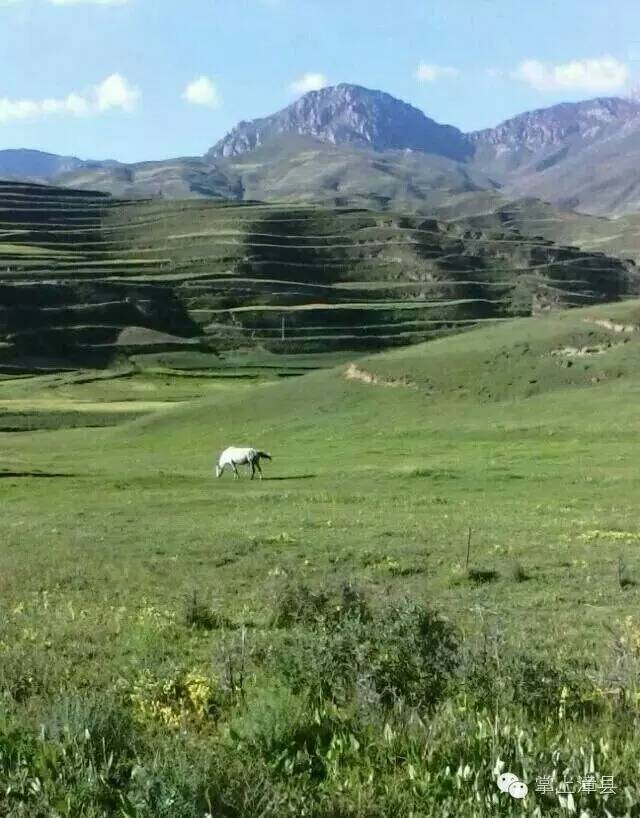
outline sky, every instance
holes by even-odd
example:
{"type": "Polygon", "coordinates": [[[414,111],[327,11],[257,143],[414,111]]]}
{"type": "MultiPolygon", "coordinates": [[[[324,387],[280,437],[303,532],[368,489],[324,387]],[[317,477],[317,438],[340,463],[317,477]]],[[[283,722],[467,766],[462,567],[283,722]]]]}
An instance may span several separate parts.
{"type": "Polygon", "coordinates": [[[286,106],[307,90],[346,81],[386,91],[422,109],[429,117],[468,131],[492,126],[518,113],[564,101],[625,94],[640,83],[640,4],[633,0],[335,0],[0,0],[0,148],[27,147],[86,158],[132,161],[202,154],[241,119],[265,116],[286,106]]]}

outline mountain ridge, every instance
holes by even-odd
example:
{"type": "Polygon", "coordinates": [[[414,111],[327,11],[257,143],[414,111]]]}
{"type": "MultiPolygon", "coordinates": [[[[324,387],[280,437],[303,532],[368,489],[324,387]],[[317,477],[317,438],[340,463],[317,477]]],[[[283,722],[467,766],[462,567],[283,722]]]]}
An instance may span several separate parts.
{"type": "Polygon", "coordinates": [[[386,202],[393,206],[428,209],[440,205],[441,191],[460,193],[461,179],[469,179],[469,190],[491,194],[499,190],[506,201],[531,196],[567,209],[597,215],[618,216],[640,211],[640,101],[631,98],[605,97],[536,109],[506,120],[495,127],[465,134],[453,126],[438,123],[420,111],[386,93],[344,83],[307,94],[271,116],[239,123],[203,156],[132,164],[90,161],[24,152],[23,164],[31,157],[34,161],[33,173],[16,170],[15,155],[11,173],[7,173],[7,152],[0,151],[0,175],[110,192],[120,196],[207,197],[214,198],[317,201],[352,202],[386,202]],[[403,156],[412,156],[412,178],[408,176],[403,156]],[[245,160],[250,156],[260,160],[253,163],[245,160]]]}
{"type": "Polygon", "coordinates": [[[114,160],[83,160],[74,156],[60,155],[28,148],[14,148],[0,150],[0,178],[20,178],[53,179],[64,174],[87,168],[106,167],[115,167],[122,164],[114,160]]]}

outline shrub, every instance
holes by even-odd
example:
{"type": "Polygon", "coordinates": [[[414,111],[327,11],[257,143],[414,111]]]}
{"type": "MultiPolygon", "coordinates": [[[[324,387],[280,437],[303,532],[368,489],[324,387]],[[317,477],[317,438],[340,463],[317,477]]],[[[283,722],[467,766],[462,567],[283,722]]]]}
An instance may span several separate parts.
{"type": "Polygon", "coordinates": [[[333,611],[332,617],[335,621],[345,617],[350,618],[355,618],[363,622],[367,622],[371,620],[372,616],[366,597],[363,591],[350,582],[346,582],[341,586],[340,597],[340,601],[333,611]]]}
{"type": "Polygon", "coordinates": [[[579,700],[579,693],[575,678],[567,669],[542,657],[523,654],[514,656],[505,669],[508,677],[514,703],[522,708],[531,716],[541,716],[561,714],[579,700]]]}
{"type": "Polygon", "coordinates": [[[603,700],[596,686],[584,674],[580,674],[561,663],[533,653],[514,653],[503,645],[500,650],[498,644],[492,654],[485,650],[479,653],[468,655],[463,681],[466,689],[480,705],[489,709],[495,714],[506,708],[514,707],[525,712],[529,718],[536,719],[560,718],[566,716],[582,716],[595,713],[603,704],[603,700]]]}
{"type": "Polygon", "coordinates": [[[285,687],[275,684],[251,693],[247,706],[230,724],[230,737],[236,750],[252,757],[261,757],[276,776],[288,779],[295,776],[317,781],[326,777],[331,763],[331,751],[341,739],[353,734],[354,725],[350,715],[326,702],[312,708],[304,696],[297,696],[285,687]]]}
{"type": "Polygon", "coordinates": [[[301,624],[313,624],[328,612],[329,596],[324,590],[312,591],[305,585],[301,583],[287,583],[277,596],[271,621],[272,626],[278,628],[287,628],[301,624]]]}
{"type": "Polygon", "coordinates": [[[229,619],[198,600],[197,592],[195,590],[192,595],[188,597],[185,604],[184,619],[185,624],[191,628],[203,630],[213,630],[225,628],[234,628],[233,624],[229,619]]]}
{"type": "Polygon", "coordinates": [[[288,628],[298,626],[313,626],[325,621],[337,622],[345,618],[367,621],[371,618],[371,612],[364,592],[348,580],[332,593],[325,589],[311,590],[303,583],[287,583],[277,596],[270,625],[277,628],[288,628]]]}
{"type": "Polygon", "coordinates": [[[397,699],[401,699],[411,706],[430,709],[440,701],[459,662],[459,641],[455,630],[448,620],[435,611],[423,605],[406,605],[392,609],[375,624],[380,640],[374,643],[370,658],[374,684],[382,699],[388,705],[397,699]]]}
{"type": "Polygon", "coordinates": [[[436,612],[422,605],[404,605],[393,607],[373,616],[368,610],[365,618],[353,612],[338,619],[318,621],[312,631],[285,640],[276,653],[277,669],[297,693],[307,689],[315,698],[343,702],[356,699],[368,704],[380,703],[387,707],[399,701],[412,707],[430,709],[442,698],[459,662],[459,643],[455,630],[450,623],[436,612]]]}

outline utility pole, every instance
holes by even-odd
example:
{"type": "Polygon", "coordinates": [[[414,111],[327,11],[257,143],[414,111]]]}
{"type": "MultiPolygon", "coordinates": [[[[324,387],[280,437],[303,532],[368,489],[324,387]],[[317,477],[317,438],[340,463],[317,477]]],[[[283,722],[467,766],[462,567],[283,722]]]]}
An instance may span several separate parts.
{"type": "Polygon", "coordinates": [[[286,317],[282,316],[281,323],[281,340],[284,341],[285,339],[285,318],[286,317]]]}

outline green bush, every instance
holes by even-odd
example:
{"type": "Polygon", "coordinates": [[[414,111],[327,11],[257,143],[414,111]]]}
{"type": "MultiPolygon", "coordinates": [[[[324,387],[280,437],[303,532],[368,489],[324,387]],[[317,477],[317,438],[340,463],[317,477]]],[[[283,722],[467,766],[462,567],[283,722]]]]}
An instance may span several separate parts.
{"type": "Polygon", "coordinates": [[[514,652],[496,644],[493,651],[471,652],[467,654],[461,676],[463,687],[481,707],[487,708],[495,714],[512,707],[527,714],[527,718],[540,720],[592,716],[603,709],[605,702],[598,687],[585,674],[567,666],[559,660],[538,655],[532,652],[514,652]]]}
{"type": "Polygon", "coordinates": [[[443,697],[460,660],[460,644],[456,631],[449,621],[428,607],[420,605],[407,605],[393,608],[377,622],[379,637],[370,657],[374,684],[384,702],[389,705],[399,698],[413,707],[432,709],[443,697]]]}
{"type": "Polygon", "coordinates": [[[350,582],[345,582],[336,593],[331,593],[325,589],[313,590],[303,583],[289,582],[277,594],[270,625],[277,628],[289,628],[299,625],[315,625],[322,621],[336,622],[346,618],[357,618],[363,621],[370,620],[371,614],[364,593],[350,582]]]}
{"type": "Polygon", "coordinates": [[[325,615],[329,604],[329,595],[322,590],[318,591],[311,590],[305,585],[301,583],[288,583],[278,592],[271,621],[272,626],[276,628],[290,628],[296,625],[305,624],[312,624],[325,615]]]}
{"type": "Polygon", "coordinates": [[[277,668],[295,691],[310,690],[314,697],[340,702],[358,699],[390,706],[397,702],[413,707],[429,710],[442,698],[459,662],[459,643],[455,630],[448,621],[428,607],[408,604],[389,608],[382,612],[361,617],[359,605],[338,619],[320,620],[310,632],[289,637],[284,641],[276,655],[277,668]]]}

